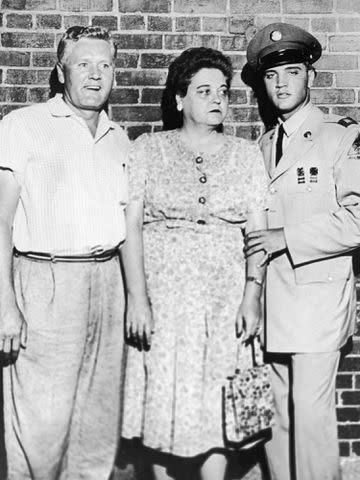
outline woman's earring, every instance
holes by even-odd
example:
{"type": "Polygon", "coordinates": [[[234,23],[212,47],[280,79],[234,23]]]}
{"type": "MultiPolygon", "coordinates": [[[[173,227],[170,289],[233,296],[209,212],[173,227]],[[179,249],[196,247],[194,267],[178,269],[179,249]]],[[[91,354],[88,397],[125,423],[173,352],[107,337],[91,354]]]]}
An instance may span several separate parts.
{"type": "Polygon", "coordinates": [[[177,108],[178,111],[181,112],[183,108],[183,106],[179,103],[178,103],[176,108],[177,108]]]}

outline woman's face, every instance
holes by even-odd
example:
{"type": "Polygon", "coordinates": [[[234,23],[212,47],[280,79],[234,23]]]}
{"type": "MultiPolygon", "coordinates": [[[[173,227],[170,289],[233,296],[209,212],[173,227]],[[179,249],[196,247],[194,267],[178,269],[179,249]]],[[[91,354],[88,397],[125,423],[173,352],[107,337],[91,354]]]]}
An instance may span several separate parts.
{"type": "Polygon", "coordinates": [[[225,76],[221,71],[215,68],[202,68],[193,76],[189,85],[185,96],[176,95],[177,104],[183,107],[184,124],[191,124],[211,126],[216,126],[222,123],[227,114],[229,101],[229,94],[225,76]]]}

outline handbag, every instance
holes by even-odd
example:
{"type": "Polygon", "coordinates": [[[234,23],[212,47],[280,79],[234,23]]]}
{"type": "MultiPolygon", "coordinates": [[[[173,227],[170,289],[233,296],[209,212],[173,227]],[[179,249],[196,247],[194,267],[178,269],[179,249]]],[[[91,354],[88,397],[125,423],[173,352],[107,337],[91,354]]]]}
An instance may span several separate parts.
{"type": "Polygon", "coordinates": [[[233,376],[227,378],[223,390],[223,419],[225,443],[238,448],[250,448],[256,444],[269,438],[271,434],[271,428],[274,424],[274,398],[270,380],[270,366],[263,363],[259,338],[254,338],[249,344],[245,345],[239,342],[237,358],[237,367],[233,376]]]}

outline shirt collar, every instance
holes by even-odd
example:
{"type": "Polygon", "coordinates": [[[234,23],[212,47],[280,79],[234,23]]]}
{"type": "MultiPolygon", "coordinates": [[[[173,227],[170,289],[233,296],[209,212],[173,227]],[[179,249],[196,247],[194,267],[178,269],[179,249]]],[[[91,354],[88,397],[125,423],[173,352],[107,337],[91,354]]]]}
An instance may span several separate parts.
{"type": "MultiPolygon", "coordinates": [[[[51,114],[56,117],[63,117],[76,116],[76,114],[65,102],[61,93],[58,93],[52,98],[48,100],[47,105],[51,114]]],[[[97,130],[103,132],[109,129],[114,129],[115,127],[114,123],[110,120],[107,114],[104,110],[100,110],[98,126],[97,130]]]]}
{"type": "Polygon", "coordinates": [[[280,119],[279,122],[283,124],[284,131],[287,137],[291,136],[302,124],[305,120],[308,115],[309,115],[311,108],[311,104],[312,103],[308,102],[293,115],[290,118],[283,122],[280,119]]]}

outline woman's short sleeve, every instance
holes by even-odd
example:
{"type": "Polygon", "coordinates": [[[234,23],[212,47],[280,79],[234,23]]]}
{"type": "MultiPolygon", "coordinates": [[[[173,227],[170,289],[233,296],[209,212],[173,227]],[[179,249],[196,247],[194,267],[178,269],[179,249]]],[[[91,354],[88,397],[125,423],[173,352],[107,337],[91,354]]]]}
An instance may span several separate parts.
{"type": "Polygon", "coordinates": [[[130,150],[128,171],[129,175],[129,198],[130,202],[144,199],[145,193],[146,181],[150,144],[150,138],[149,134],[143,134],[134,141],[132,143],[130,150]]]}
{"type": "Polygon", "coordinates": [[[257,143],[251,143],[248,148],[247,157],[249,177],[248,176],[247,195],[247,210],[248,212],[267,209],[268,205],[268,190],[269,178],[265,168],[262,153],[257,143]]]}

